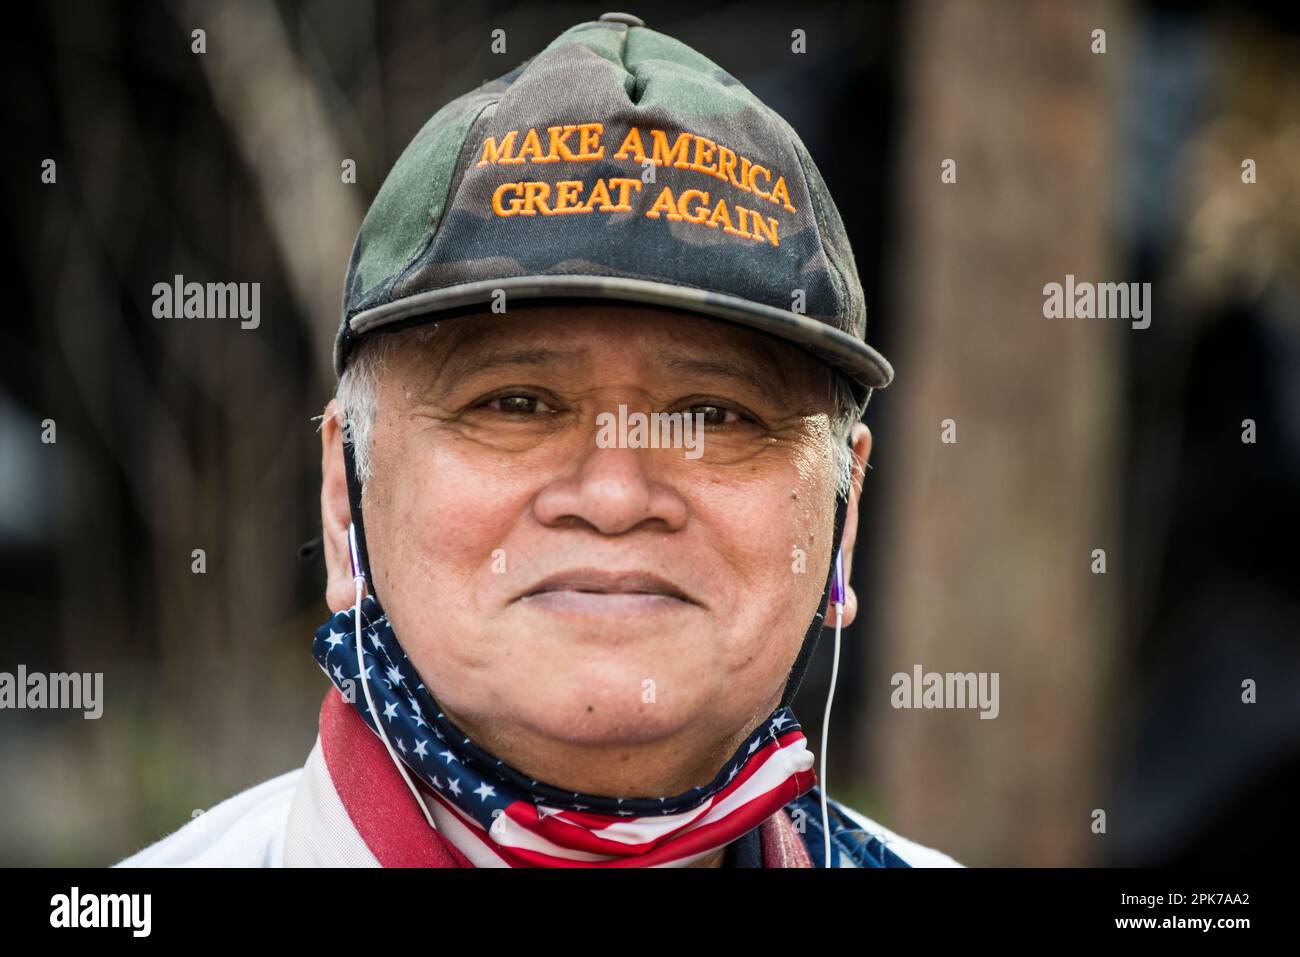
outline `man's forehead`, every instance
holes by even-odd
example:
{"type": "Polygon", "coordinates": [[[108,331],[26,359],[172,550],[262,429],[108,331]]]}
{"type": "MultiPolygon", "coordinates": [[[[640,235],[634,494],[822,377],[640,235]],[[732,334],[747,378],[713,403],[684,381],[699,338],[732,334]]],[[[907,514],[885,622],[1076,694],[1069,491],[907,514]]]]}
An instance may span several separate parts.
{"type": "Polygon", "coordinates": [[[578,368],[610,356],[634,354],[650,368],[683,375],[754,381],[774,391],[785,391],[804,382],[815,383],[830,371],[801,350],[759,331],[711,318],[666,309],[588,305],[571,307],[538,307],[519,310],[511,316],[476,314],[440,321],[436,333],[423,335],[423,357],[440,379],[453,382],[473,373],[512,367],[578,368]]]}

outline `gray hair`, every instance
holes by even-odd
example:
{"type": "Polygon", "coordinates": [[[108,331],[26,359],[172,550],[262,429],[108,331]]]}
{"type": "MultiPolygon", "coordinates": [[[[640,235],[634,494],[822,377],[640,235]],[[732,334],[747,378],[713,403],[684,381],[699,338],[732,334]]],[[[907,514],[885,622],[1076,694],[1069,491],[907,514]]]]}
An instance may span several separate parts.
{"type": "MultiPolygon", "coordinates": [[[[371,443],[377,405],[379,375],[395,351],[397,337],[392,334],[370,336],[357,344],[337,385],[335,397],[340,424],[350,431],[358,480],[363,486],[372,474],[371,443]]],[[[834,411],[831,421],[836,489],[841,496],[848,493],[852,479],[855,455],[848,442],[852,426],[861,419],[871,395],[870,389],[860,403],[845,376],[832,372],[830,391],[834,411]]],[[[436,332],[438,324],[434,322],[411,329],[418,343],[426,342],[436,332]]]]}

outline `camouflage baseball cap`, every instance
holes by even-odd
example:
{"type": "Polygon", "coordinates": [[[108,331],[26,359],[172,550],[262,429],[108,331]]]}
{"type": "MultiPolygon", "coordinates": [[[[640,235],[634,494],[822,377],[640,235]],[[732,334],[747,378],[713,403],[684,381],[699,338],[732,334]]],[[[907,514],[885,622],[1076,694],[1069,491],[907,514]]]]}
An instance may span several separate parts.
{"type": "Polygon", "coordinates": [[[789,340],[844,373],[859,392],[888,385],[894,374],[888,361],[865,342],[865,301],[843,222],[812,159],[793,128],[714,62],[627,14],[605,14],[599,21],[575,25],[515,70],[448,103],[423,126],[393,166],[362,223],[349,264],[333,364],[339,375],[360,336],[451,314],[547,301],[609,301],[655,305],[734,322],[789,340]]]}

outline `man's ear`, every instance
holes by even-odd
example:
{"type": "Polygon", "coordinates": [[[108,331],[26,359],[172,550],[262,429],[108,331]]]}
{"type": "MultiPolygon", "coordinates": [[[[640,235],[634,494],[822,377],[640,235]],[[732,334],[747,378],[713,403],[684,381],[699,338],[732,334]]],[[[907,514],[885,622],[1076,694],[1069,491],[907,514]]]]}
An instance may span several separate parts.
{"type": "Polygon", "coordinates": [[[326,602],[331,611],[336,613],[352,606],[355,600],[355,584],[351,569],[348,541],[348,530],[351,523],[351,517],[342,444],[343,431],[340,414],[334,399],[326,407],[321,429],[322,461],[321,511],[324,553],[327,571],[326,602]]]}
{"type": "MultiPolygon", "coordinates": [[[[851,584],[851,567],[858,526],[858,513],[859,501],[872,444],[872,436],[866,423],[858,422],[853,427],[850,434],[853,457],[852,481],[841,540],[846,591],[841,624],[846,627],[855,620],[858,604],[856,594],[851,584]]],[[[835,610],[828,597],[824,626],[833,628],[835,623],[835,610]]]]}

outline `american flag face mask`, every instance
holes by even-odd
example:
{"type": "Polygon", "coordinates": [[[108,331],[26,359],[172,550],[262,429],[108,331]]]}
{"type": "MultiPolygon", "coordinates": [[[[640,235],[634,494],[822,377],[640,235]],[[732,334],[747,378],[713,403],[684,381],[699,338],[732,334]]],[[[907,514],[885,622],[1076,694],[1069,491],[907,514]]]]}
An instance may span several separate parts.
{"type": "MultiPolygon", "coordinates": [[[[531,778],[481,748],[449,721],[419,678],[374,596],[365,596],[358,608],[339,612],[315,632],[313,655],[325,673],[398,763],[411,771],[420,784],[407,786],[442,806],[511,867],[685,866],[744,835],[815,785],[814,760],[800,726],[789,706],[782,706],[752,731],[711,783],[673,796],[616,798],[562,790],[531,778]]],[[[433,820],[423,802],[420,807],[432,827],[433,820]]]]}

